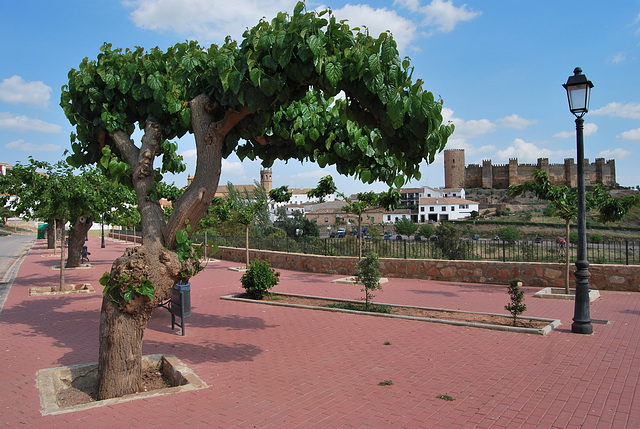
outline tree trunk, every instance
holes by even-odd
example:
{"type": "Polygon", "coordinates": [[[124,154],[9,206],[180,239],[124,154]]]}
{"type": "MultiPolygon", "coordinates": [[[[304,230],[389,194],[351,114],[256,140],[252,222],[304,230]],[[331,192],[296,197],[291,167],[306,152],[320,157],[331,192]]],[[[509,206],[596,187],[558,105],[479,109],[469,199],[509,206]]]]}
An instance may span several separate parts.
{"type": "Polygon", "coordinates": [[[60,242],[60,277],[57,291],[64,291],[65,282],[64,257],[64,251],[65,229],[65,223],[66,221],[64,214],[60,223],[61,227],[60,242]]]}
{"type": "Polygon", "coordinates": [[[118,306],[109,296],[105,296],[102,303],[100,325],[99,364],[98,368],[99,376],[96,394],[99,400],[117,397],[127,394],[139,392],[142,387],[142,337],[152,311],[136,316],[120,311],[118,306]]]}
{"type": "Polygon", "coordinates": [[[246,267],[248,270],[250,265],[249,262],[249,224],[248,224],[246,225],[245,226],[245,239],[246,259],[246,267]]]}
{"type": "Polygon", "coordinates": [[[82,255],[82,248],[84,245],[86,236],[93,223],[94,215],[85,214],[79,215],[70,231],[69,238],[67,263],[65,267],[70,268],[78,267],[81,265],[82,255]]]}
{"type": "Polygon", "coordinates": [[[570,262],[569,249],[570,239],[569,235],[570,231],[570,220],[566,220],[565,223],[566,249],[565,247],[565,292],[567,295],[570,294],[570,262]]]}
{"type": "Polygon", "coordinates": [[[48,221],[47,234],[47,249],[55,249],[56,245],[56,223],[55,219],[49,219],[48,221]]]}
{"type": "Polygon", "coordinates": [[[143,334],[151,315],[157,304],[170,296],[171,289],[178,280],[186,280],[182,273],[197,273],[197,261],[189,260],[181,262],[175,252],[177,230],[186,228],[186,219],[193,225],[197,225],[215,195],[221,171],[222,147],[229,131],[243,118],[250,113],[248,107],[239,112],[229,109],[223,112],[212,112],[220,107],[211,103],[209,97],[201,95],[190,102],[192,125],[196,142],[197,154],[197,164],[193,181],[175,203],[172,215],[167,224],[161,206],[149,198],[147,192],[155,186],[155,173],[153,165],[162,138],[158,124],[147,121],[144,134],[139,149],[124,131],[119,130],[109,133],[110,143],[114,143],[124,159],[131,167],[130,173],[141,217],[142,235],[142,246],[130,248],[113,263],[101,311],[97,394],[99,399],[118,397],[138,390],[141,383],[141,356],[143,334]],[[136,292],[128,302],[124,300],[125,293],[146,283],[153,285],[153,300],[136,292]]]}

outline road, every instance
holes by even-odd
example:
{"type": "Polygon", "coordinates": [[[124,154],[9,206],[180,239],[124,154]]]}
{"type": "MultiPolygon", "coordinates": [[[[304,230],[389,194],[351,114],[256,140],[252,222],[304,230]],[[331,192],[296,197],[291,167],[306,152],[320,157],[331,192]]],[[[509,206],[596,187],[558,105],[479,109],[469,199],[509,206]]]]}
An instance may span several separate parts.
{"type": "Polygon", "coordinates": [[[35,233],[27,235],[14,234],[6,236],[0,236],[0,311],[1,311],[12,283],[18,271],[19,266],[29,250],[33,245],[36,238],[35,233]]]}

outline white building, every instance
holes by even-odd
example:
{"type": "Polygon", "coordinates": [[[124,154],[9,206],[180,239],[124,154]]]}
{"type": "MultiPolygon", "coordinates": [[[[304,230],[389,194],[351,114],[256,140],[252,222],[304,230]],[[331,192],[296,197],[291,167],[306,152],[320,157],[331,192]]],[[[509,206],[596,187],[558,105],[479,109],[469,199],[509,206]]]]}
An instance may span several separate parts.
{"type": "Polygon", "coordinates": [[[472,211],[478,212],[479,208],[479,203],[461,198],[427,197],[419,199],[418,218],[419,223],[430,222],[436,222],[450,220],[455,220],[470,217],[472,211]]]}

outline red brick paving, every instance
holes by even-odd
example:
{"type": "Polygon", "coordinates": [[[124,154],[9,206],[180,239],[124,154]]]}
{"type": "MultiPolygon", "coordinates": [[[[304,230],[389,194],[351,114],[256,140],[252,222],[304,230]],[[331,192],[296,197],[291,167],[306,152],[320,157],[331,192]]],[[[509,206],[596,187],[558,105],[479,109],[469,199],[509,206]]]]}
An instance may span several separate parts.
{"type": "MultiPolygon", "coordinates": [[[[29,287],[55,284],[59,273],[48,268],[58,260],[40,256],[50,253],[39,240],[23,263],[0,314],[0,425],[8,427],[97,427],[344,428],[491,428],[640,427],[640,375],[639,340],[640,294],[602,291],[602,297],[591,304],[591,318],[610,320],[609,325],[594,324],[593,336],[570,334],[573,301],[533,299],[534,289],[526,288],[527,315],[561,319],[563,324],[548,337],[404,320],[277,307],[220,300],[219,296],[240,291],[240,273],[226,269],[239,264],[227,262],[212,263],[191,282],[192,317],[186,319],[186,337],[170,330],[170,313],[158,308],[145,334],[144,353],[174,354],[186,363],[211,387],[202,390],[139,400],[70,413],[42,417],[35,372],[41,369],[96,361],[101,287],[97,280],[127,245],[110,241],[101,250],[99,238],[89,238],[93,269],[66,271],[67,283],[91,282],[98,292],[90,295],[27,297],[29,287]],[[438,400],[437,395],[451,395],[456,401],[438,400]],[[378,386],[384,380],[393,380],[392,386],[378,386]]],[[[502,313],[508,300],[505,286],[460,284],[392,278],[374,298],[380,302],[502,313]]],[[[363,295],[357,286],[329,283],[338,277],[281,270],[281,280],[275,291],[356,299],[363,295]]]]}

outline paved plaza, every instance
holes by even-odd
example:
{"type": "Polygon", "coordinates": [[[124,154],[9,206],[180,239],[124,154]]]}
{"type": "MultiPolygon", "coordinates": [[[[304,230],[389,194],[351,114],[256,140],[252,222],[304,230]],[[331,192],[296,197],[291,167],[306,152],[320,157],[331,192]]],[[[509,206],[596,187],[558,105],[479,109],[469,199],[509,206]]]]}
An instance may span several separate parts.
{"type": "MultiPolygon", "coordinates": [[[[172,354],[185,362],[209,387],[205,389],[130,401],[73,412],[43,416],[36,380],[37,370],[97,361],[99,312],[102,296],[98,280],[128,245],[110,240],[102,250],[99,237],[89,237],[92,269],[66,270],[66,283],[92,283],[97,293],[59,296],[28,296],[29,287],[56,285],[60,273],[50,267],[60,263],[39,239],[25,259],[7,295],[0,316],[0,427],[79,428],[434,428],[640,428],[640,293],[605,292],[591,306],[591,318],[609,322],[594,324],[594,334],[586,336],[570,333],[574,301],[532,298],[537,289],[526,288],[527,316],[561,319],[562,325],[548,336],[534,335],[388,318],[281,307],[221,300],[222,295],[241,292],[240,272],[227,269],[240,264],[226,261],[212,262],[191,281],[192,316],[186,320],[186,336],[171,330],[170,315],[164,308],[157,309],[145,333],[144,354],[172,354]],[[439,395],[449,395],[454,401],[440,400],[439,395]],[[378,385],[390,379],[392,385],[378,385]]],[[[500,313],[509,301],[505,285],[480,285],[390,278],[374,299],[378,302],[500,313]]],[[[337,276],[280,270],[281,278],[274,291],[353,299],[363,296],[358,286],[331,283],[337,276]]]]}

